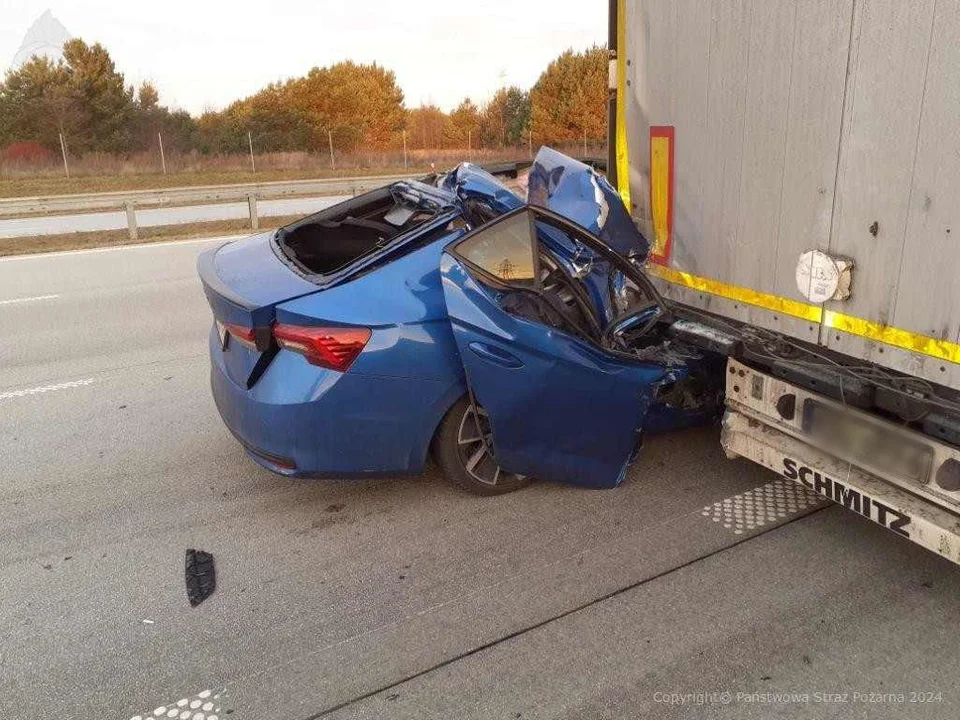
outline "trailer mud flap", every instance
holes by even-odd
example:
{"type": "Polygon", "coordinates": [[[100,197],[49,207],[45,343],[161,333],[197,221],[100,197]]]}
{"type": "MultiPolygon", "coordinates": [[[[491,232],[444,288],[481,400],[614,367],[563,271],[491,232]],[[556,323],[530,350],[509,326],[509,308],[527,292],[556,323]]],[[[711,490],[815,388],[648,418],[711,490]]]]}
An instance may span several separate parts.
{"type": "Polygon", "coordinates": [[[728,410],[724,416],[721,443],[729,457],[742,456],[768,468],[781,475],[889,530],[947,558],[960,565],[960,517],[893,486],[888,482],[867,473],[844,461],[837,460],[815,448],[739,412],[728,410]]]}

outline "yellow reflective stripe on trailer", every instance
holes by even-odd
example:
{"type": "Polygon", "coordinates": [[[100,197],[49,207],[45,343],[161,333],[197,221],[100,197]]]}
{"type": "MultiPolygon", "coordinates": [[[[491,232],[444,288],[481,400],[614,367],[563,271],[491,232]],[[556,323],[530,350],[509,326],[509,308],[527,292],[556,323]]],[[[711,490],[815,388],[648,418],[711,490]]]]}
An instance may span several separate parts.
{"type": "Polygon", "coordinates": [[[647,270],[669,282],[703,292],[734,300],[819,324],[822,318],[822,307],[805,303],[706,278],[700,277],[660,265],[648,264],[647,270]]]}
{"type": "Polygon", "coordinates": [[[821,307],[691,274],[651,263],[647,267],[648,272],[674,284],[815,323],[873,341],[955,363],[960,364],[960,344],[908,331],[830,310],[825,310],[821,307]]]}
{"type": "Polygon", "coordinates": [[[863,319],[828,310],[824,314],[824,326],[885,344],[960,364],[960,344],[915,333],[863,319]]]}
{"type": "Polygon", "coordinates": [[[627,59],[626,44],[626,0],[617,0],[617,59],[616,133],[615,142],[616,163],[618,191],[623,202],[629,213],[633,213],[630,197],[629,158],[627,140],[626,115],[626,63],[627,59]]]}

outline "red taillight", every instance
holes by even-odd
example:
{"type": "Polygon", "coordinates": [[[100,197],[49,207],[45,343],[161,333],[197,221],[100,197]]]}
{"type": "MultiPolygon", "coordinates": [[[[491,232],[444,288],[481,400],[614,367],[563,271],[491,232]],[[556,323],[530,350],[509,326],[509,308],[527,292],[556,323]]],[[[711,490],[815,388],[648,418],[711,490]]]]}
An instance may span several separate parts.
{"type": "Polygon", "coordinates": [[[223,323],[223,326],[230,335],[238,342],[242,345],[251,349],[256,349],[256,344],[255,329],[231,323],[223,323]]]}
{"type": "Polygon", "coordinates": [[[371,335],[371,331],[365,328],[309,327],[279,324],[274,327],[273,333],[280,347],[304,355],[310,364],[345,372],[364,348],[371,335]]]}

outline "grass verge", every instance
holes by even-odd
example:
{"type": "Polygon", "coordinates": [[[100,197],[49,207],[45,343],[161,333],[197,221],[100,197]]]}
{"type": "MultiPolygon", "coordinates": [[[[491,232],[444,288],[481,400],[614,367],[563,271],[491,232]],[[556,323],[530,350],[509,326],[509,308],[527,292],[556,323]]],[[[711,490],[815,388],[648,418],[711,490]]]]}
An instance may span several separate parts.
{"type": "MultiPolygon", "coordinates": [[[[236,219],[220,221],[140,228],[138,240],[130,240],[127,229],[12,238],[0,238],[0,256],[6,256],[150,243],[227,235],[253,234],[247,220],[236,219]]],[[[296,215],[260,218],[260,230],[273,229],[299,219],[302,215],[296,215]]]]}
{"type": "Polygon", "coordinates": [[[0,178],[0,198],[27,197],[153,189],[293,180],[364,176],[387,175],[408,172],[412,175],[428,173],[429,169],[411,166],[405,172],[402,165],[372,168],[317,169],[268,169],[254,173],[247,171],[190,171],[165,175],[153,174],[109,176],[99,176],[11,178],[0,178]]]}

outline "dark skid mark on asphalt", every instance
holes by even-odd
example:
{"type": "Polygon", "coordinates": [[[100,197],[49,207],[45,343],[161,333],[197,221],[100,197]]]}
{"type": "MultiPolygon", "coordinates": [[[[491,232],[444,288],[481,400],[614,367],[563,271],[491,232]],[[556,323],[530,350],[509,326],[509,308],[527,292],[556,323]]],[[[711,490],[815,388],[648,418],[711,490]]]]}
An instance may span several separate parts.
{"type": "MultiPolygon", "coordinates": [[[[652,582],[762,536],[832,507],[832,505],[826,505],[811,512],[792,518],[788,521],[761,531],[753,535],[737,540],[731,544],[699,556],[674,567],[647,578],[618,589],[540,622],[517,630],[425,669],[336,705],[306,717],[304,720],[316,720],[410,681],[491,648],[517,637],[550,624],[646,584],[652,582]]],[[[399,696],[398,692],[395,697],[387,698],[395,700],[399,696]]]]}
{"type": "Polygon", "coordinates": [[[185,579],[188,598],[191,606],[196,607],[214,592],[216,585],[216,576],[213,555],[204,551],[187,548],[185,556],[185,579]]]}

